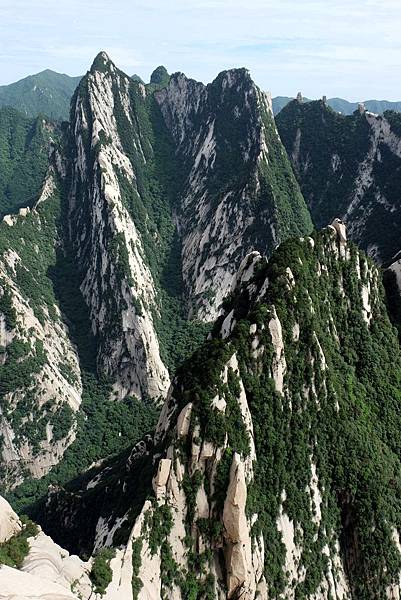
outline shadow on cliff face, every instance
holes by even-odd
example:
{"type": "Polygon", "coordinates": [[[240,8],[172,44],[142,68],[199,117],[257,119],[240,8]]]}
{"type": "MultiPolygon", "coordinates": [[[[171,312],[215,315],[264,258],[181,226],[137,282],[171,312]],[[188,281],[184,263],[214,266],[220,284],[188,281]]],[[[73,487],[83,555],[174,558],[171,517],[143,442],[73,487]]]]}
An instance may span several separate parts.
{"type": "Polygon", "coordinates": [[[112,542],[114,546],[126,543],[135,520],[140,511],[147,496],[152,488],[151,484],[153,472],[153,444],[150,436],[145,436],[144,440],[110,460],[78,477],[63,487],[51,485],[48,495],[37,503],[33,510],[46,534],[50,535],[54,541],[72,553],[87,559],[93,551],[97,526],[100,518],[104,519],[105,539],[117,520],[119,525],[114,528],[112,542]]]}

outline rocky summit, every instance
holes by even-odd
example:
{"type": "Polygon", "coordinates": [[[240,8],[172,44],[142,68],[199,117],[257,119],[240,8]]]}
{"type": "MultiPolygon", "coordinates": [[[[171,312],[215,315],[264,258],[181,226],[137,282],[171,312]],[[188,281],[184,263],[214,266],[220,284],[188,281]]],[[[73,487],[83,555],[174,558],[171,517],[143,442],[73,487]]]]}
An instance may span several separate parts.
{"type": "Polygon", "coordinates": [[[0,412],[0,599],[71,600],[400,600],[401,577],[401,268],[399,171],[401,131],[397,113],[372,114],[362,106],[351,116],[338,115],[324,101],[303,103],[301,96],[283,108],[275,120],[270,95],[257,87],[246,69],[227,69],[206,85],[159,66],[146,84],[137,76],[129,77],[102,51],[79,83],[71,100],[69,122],[25,115],[6,107],[0,113],[0,194],[0,412]]]}

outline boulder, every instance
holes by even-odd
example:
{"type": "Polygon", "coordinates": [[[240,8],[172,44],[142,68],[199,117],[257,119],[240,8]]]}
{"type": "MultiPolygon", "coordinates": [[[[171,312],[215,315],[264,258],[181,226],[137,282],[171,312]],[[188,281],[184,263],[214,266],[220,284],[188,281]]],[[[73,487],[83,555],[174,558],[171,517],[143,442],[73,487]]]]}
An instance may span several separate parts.
{"type": "Polygon", "coordinates": [[[13,510],[8,502],[4,498],[0,496],[0,543],[4,543],[20,531],[22,527],[19,519],[17,515],[13,510]]]}

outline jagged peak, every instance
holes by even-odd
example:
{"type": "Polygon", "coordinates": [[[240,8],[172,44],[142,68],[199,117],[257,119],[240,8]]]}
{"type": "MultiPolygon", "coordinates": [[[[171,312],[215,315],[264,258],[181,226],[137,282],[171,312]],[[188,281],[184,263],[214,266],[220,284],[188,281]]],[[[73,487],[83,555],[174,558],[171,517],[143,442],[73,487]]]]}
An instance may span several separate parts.
{"type": "Polygon", "coordinates": [[[226,86],[232,86],[241,83],[245,82],[253,86],[257,85],[254,82],[248,69],[244,67],[239,67],[225,70],[219,73],[212,83],[211,85],[220,83],[226,86]]]}
{"type": "Polygon", "coordinates": [[[92,73],[96,71],[101,72],[106,72],[111,71],[115,69],[115,65],[114,64],[108,55],[105,51],[100,51],[95,58],[92,64],[90,71],[92,73]]]}
{"type": "Polygon", "coordinates": [[[142,78],[137,74],[134,74],[130,76],[131,80],[136,82],[139,83],[144,84],[144,82],[142,78]]]}

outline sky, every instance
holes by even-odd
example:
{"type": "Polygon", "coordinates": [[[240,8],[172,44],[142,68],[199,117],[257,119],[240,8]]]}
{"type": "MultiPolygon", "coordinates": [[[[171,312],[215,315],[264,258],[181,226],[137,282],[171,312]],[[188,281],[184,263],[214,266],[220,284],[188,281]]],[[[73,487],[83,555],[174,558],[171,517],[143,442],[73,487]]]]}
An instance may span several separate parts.
{"type": "Polygon", "coordinates": [[[120,69],[130,74],[137,73],[147,82],[154,67],[164,64],[170,72],[183,71],[187,76],[208,83],[223,69],[246,66],[257,84],[274,95],[294,96],[300,90],[306,97],[337,96],[352,100],[380,99],[401,100],[401,0],[116,0],[0,0],[0,84],[7,84],[47,68],[73,75],[85,74],[98,51],[105,49],[120,69]]]}

